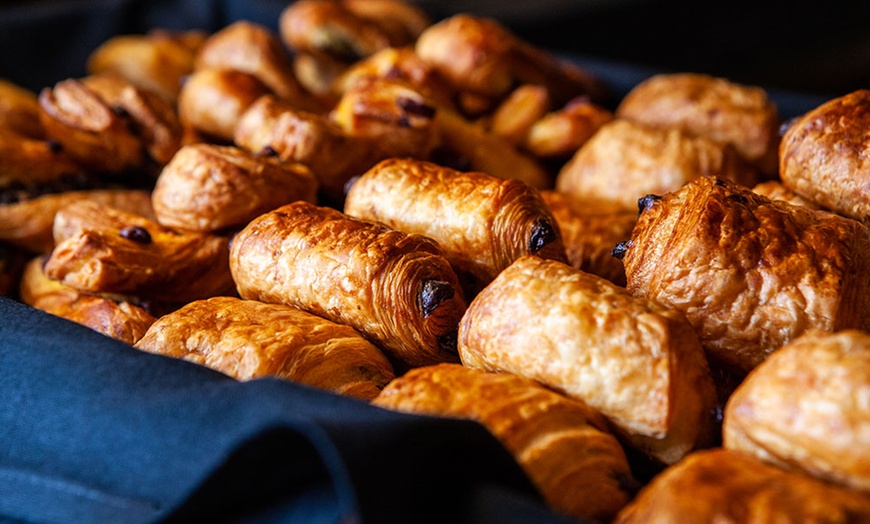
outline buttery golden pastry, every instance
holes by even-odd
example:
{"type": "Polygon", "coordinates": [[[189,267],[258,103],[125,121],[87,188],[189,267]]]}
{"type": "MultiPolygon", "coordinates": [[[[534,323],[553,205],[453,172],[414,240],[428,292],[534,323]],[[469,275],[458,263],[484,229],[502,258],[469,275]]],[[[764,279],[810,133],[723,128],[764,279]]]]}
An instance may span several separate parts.
{"type": "Polygon", "coordinates": [[[752,191],[756,193],[764,196],[772,200],[780,200],[788,202],[792,204],[801,206],[816,210],[822,209],[820,205],[810,200],[799,195],[794,191],[785,186],[782,182],[775,180],[765,181],[752,187],[752,191]]]}
{"type": "Polygon", "coordinates": [[[832,211],[857,220],[870,228],[870,161],[867,157],[867,152],[870,147],[870,133],[866,132],[870,124],[870,90],[855,91],[827,102],[803,115],[790,127],[783,137],[779,157],[780,175],[784,184],[801,196],[809,199],[832,211]]]}
{"type": "Polygon", "coordinates": [[[27,265],[21,279],[19,291],[22,302],[40,310],[85,326],[105,335],[131,345],[141,338],[156,319],[144,309],[126,300],[118,300],[113,297],[86,294],[47,277],[43,270],[44,257],[40,256],[32,259],[27,265]]]}
{"type": "Polygon", "coordinates": [[[636,209],[638,199],[648,194],[660,194],[678,189],[684,184],[701,176],[713,175],[749,186],[756,184],[756,172],[747,165],[732,148],[706,138],[692,136],[676,128],[658,128],[618,118],[602,126],[574,155],[561,169],[556,179],[556,189],[576,200],[589,200],[621,206],[626,209],[636,209]]]}
{"type": "Polygon", "coordinates": [[[533,123],[526,136],[522,145],[524,149],[539,157],[550,158],[570,157],[584,144],[605,124],[613,120],[614,116],[610,111],[592,102],[586,97],[580,97],[571,101],[559,110],[549,113],[533,123]]]}
{"type": "Polygon", "coordinates": [[[153,208],[158,222],[165,227],[204,232],[218,232],[242,227],[262,213],[297,200],[304,200],[314,203],[316,199],[317,182],[312,173],[302,165],[281,162],[274,158],[257,156],[236,147],[207,144],[192,144],[182,148],[162,171],[152,193],[153,208]]]}
{"type": "Polygon", "coordinates": [[[373,22],[388,36],[391,48],[413,43],[420,34],[431,24],[431,20],[423,10],[411,2],[403,0],[341,0],[342,5],[353,14],[364,20],[373,22]]]}
{"type": "Polygon", "coordinates": [[[693,73],[658,74],[637,85],[624,97],[616,111],[618,117],[661,127],[674,127],[696,135],[732,145],[740,155],[766,175],[771,176],[777,173],[780,119],[775,104],[769,99],[765,90],[759,87],[743,85],[712,76],[693,73]]]}
{"type": "Polygon", "coordinates": [[[711,410],[716,402],[714,386],[704,354],[695,334],[681,313],[629,294],[623,289],[599,277],[580,271],[560,262],[524,255],[507,268],[471,302],[460,324],[458,346],[462,364],[487,371],[503,371],[528,377],[569,396],[583,401],[606,416],[620,435],[633,446],[661,463],[672,464],[696,447],[708,445],[713,437],[714,425],[711,410]]]}
{"type": "Polygon", "coordinates": [[[575,202],[558,192],[546,190],[541,192],[541,196],[558,224],[569,265],[578,269],[602,277],[620,286],[626,286],[625,271],[621,260],[612,256],[611,252],[617,244],[630,236],[638,215],[633,211],[627,211],[619,207],[594,205],[575,202]]]}
{"type": "Polygon", "coordinates": [[[336,210],[300,201],[279,208],[255,219],[233,238],[229,262],[241,298],[296,306],[333,321],[352,326],[392,357],[410,367],[446,361],[456,361],[455,339],[458,323],[466,306],[458,280],[439,246],[431,239],[390,229],[383,225],[352,218],[336,210]]]}
{"type": "Polygon", "coordinates": [[[45,265],[46,276],[83,292],[128,294],[158,300],[182,302],[232,293],[233,284],[228,261],[228,239],[215,235],[172,230],[144,217],[124,212],[90,201],[78,201],[60,210],[55,217],[53,232],[56,245],[45,265]]]}
{"type": "Polygon", "coordinates": [[[683,312],[696,331],[709,357],[739,372],[746,373],[787,342],[810,329],[831,331],[849,328],[870,329],[870,236],[866,227],[853,220],[765,198],[745,188],[715,177],[702,177],[663,197],[650,196],[641,202],[641,213],[630,240],[620,245],[616,251],[623,258],[629,292],[683,312]]]}
{"type": "Polygon", "coordinates": [[[726,407],[723,429],[724,447],[748,453],[784,469],[793,470],[870,494],[870,409],[866,406],[870,394],[870,333],[854,330],[845,330],[834,333],[814,332],[803,334],[775,352],[754,370],[733,393],[726,407]]]}
{"type": "Polygon", "coordinates": [[[472,419],[484,425],[513,455],[526,472],[551,507],[574,517],[609,521],[629,501],[634,481],[624,452],[615,437],[608,432],[606,421],[596,412],[581,402],[558,394],[528,379],[516,375],[487,373],[455,364],[441,364],[414,369],[393,381],[373,400],[374,405],[398,411],[428,415],[472,419]]]}
{"type": "Polygon", "coordinates": [[[515,146],[523,143],[535,122],[541,119],[549,112],[550,106],[549,94],[543,86],[527,84],[516,88],[503,100],[493,112],[490,118],[489,128],[491,132],[503,138],[510,143],[515,146]]]}
{"type": "Polygon", "coordinates": [[[394,376],[392,366],[382,352],[350,327],[332,322],[294,307],[228,297],[214,297],[192,302],[158,319],[135,345],[138,349],[185,360],[209,367],[239,380],[249,380],[261,377],[271,376],[366,400],[373,399],[394,376]]]}
{"type": "Polygon", "coordinates": [[[819,524],[859,523],[870,521],[870,498],[863,494],[831,485],[804,475],[786,472],[739,452],[721,449],[694,452],[678,464],[667,469],[642,490],[636,498],[619,513],[613,524],[715,523],[769,523],[773,522],[819,524]]]}
{"type": "Polygon", "coordinates": [[[27,89],[0,77],[0,130],[10,131],[31,139],[40,139],[44,137],[43,130],[39,120],[39,104],[37,95],[27,89]]]}
{"type": "Polygon", "coordinates": [[[566,257],[557,223],[546,207],[537,190],[518,180],[502,180],[480,172],[461,172],[432,163],[407,159],[390,159],[378,163],[353,183],[345,201],[345,212],[351,216],[383,223],[392,228],[429,237],[438,242],[457,274],[469,280],[468,292],[474,293],[490,282],[505,268],[518,258],[528,254],[565,261],[566,257]]]}
{"type": "Polygon", "coordinates": [[[244,112],[260,97],[271,93],[268,87],[251,74],[233,69],[207,68],[198,70],[188,76],[178,96],[178,114],[182,123],[215,141],[231,142],[234,137],[234,130],[244,112]]]}
{"type": "Polygon", "coordinates": [[[63,150],[63,146],[58,141],[31,138],[10,130],[0,127],[0,189],[4,189],[16,184],[20,185],[33,186],[56,180],[66,175],[81,173],[85,169],[63,150]]]}

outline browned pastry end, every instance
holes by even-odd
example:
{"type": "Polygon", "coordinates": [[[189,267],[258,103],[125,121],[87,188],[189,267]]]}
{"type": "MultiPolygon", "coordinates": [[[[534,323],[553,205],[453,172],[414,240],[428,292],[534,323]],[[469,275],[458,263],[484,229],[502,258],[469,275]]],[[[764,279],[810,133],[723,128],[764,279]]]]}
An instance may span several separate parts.
{"type": "Polygon", "coordinates": [[[515,88],[495,109],[490,117],[489,129],[493,133],[501,137],[514,146],[523,144],[534,124],[546,115],[550,109],[550,101],[548,92],[543,86],[527,84],[515,88]]]}
{"type": "Polygon", "coordinates": [[[10,131],[25,137],[33,139],[41,139],[45,137],[39,118],[39,104],[37,95],[27,89],[0,77],[0,130],[10,131]]]}
{"type": "Polygon", "coordinates": [[[260,97],[271,93],[268,87],[253,75],[233,69],[208,68],[196,71],[187,77],[178,97],[178,110],[179,118],[183,124],[194,129],[215,141],[231,142],[234,137],[234,130],[244,112],[260,97]]]}
{"type": "Polygon", "coordinates": [[[26,304],[51,314],[83,325],[103,334],[131,345],[140,339],[156,319],[142,308],[126,300],[119,300],[114,297],[86,294],[47,277],[43,270],[44,257],[36,257],[29,262],[22,277],[20,285],[20,299],[26,304]]]}
{"type": "Polygon", "coordinates": [[[791,204],[806,207],[810,209],[818,210],[822,208],[816,203],[799,195],[794,191],[785,186],[782,182],[775,180],[772,180],[760,183],[753,187],[751,191],[764,196],[772,200],[781,200],[791,204]]]}
{"type": "Polygon", "coordinates": [[[802,335],[774,353],[748,376],[732,395],[726,407],[723,429],[724,447],[751,454],[764,461],[870,494],[870,409],[866,406],[870,394],[870,333],[854,330],[845,330],[834,333],[813,332],[802,335]]]}
{"type": "Polygon", "coordinates": [[[752,524],[797,522],[813,524],[857,523],[870,521],[870,498],[863,494],[834,486],[803,475],[783,471],[744,454],[722,448],[696,452],[652,480],[629,505],[624,508],[613,522],[617,524],[709,523],[743,523],[752,524]]]}
{"type": "Polygon", "coordinates": [[[264,26],[243,20],[229,24],[211,35],[200,48],[195,61],[195,70],[211,68],[234,69],[254,75],[273,92],[298,109],[309,111],[318,111],[322,108],[320,102],[313,96],[303,89],[294,75],[291,57],[277,35],[264,26]]]}
{"type": "Polygon", "coordinates": [[[354,182],[348,194],[345,206],[345,213],[367,220],[381,222],[395,229],[426,236],[437,241],[458,274],[471,276],[471,291],[476,292],[487,284],[516,259],[527,254],[564,261],[566,257],[558,226],[537,190],[520,181],[499,179],[480,172],[461,172],[432,163],[407,159],[390,159],[379,163],[354,182]]]}
{"type": "Polygon", "coordinates": [[[858,90],[827,102],[804,115],[788,129],[783,138],[779,153],[780,173],[783,183],[801,196],[809,199],[832,211],[857,220],[870,228],[870,134],[867,130],[870,125],[870,90],[858,90]]]}
{"type": "Polygon", "coordinates": [[[336,210],[300,201],[261,215],[235,236],[231,246],[231,268],[240,296],[244,298],[296,306],[333,321],[350,325],[400,362],[411,367],[445,361],[456,361],[455,339],[458,323],[465,309],[465,303],[458,279],[437,244],[428,238],[392,230],[383,225],[352,218],[336,210]]]}
{"type": "Polygon", "coordinates": [[[392,366],[382,352],[351,327],[335,323],[293,307],[227,297],[215,297],[192,302],[158,319],[134,346],[139,349],[201,364],[240,380],[271,376],[366,400],[373,399],[394,376],[392,366]]]}
{"type": "Polygon", "coordinates": [[[746,164],[732,148],[706,138],[692,136],[676,128],[657,128],[623,119],[617,119],[602,126],[574,155],[560,171],[556,179],[556,189],[576,200],[590,200],[619,205],[626,209],[636,209],[638,199],[648,194],[661,194],[678,189],[687,182],[702,176],[716,176],[750,186],[756,183],[756,172],[746,164]]]}
{"type": "Polygon", "coordinates": [[[681,313],[632,296],[623,289],[599,277],[580,271],[560,262],[525,255],[506,269],[472,301],[461,321],[458,342],[459,354],[464,365],[489,371],[503,371],[528,377],[587,404],[607,417],[621,436],[634,447],[665,464],[675,463],[695,447],[710,445],[714,429],[711,411],[715,403],[715,392],[707,362],[694,332],[681,313]]]}
{"type": "Polygon", "coordinates": [[[228,260],[228,239],[214,235],[172,230],[146,218],[117,210],[91,201],[80,201],[61,209],[55,217],[54,231],[55,247],[45,265],[46,276],[81,291],[93,293],[120,293],[158,300],[181,302],[231,293],[233,286],[228,260]]]}
{"type": "Polygon", "coordinates": [[[524,140],[523,148],[536,156],[545,158],[556,157],[570,157],[604,125],[614,119],[612,113],[606,109],[593,103],[587,97],[581,97],[571,101],[563,108],[545,115],[531,126],[524,140]]]}
{"type": "Polygon", "coordinates": [[[42,195],[32,198],[0,205],[0,240],[10,243],[36,253],[48,253],[55,245],[52,231],[55,216],[59,210],[74,202],[85,200],[97,202],[137,215],[153,218],[150,192],[143,190],[109,189],[95,189],[91,190],[72,190],[42,195]]]}
{"type": "Polygon", "coordinates": [[[510,451],[538,488],[551,507],[574,517],[609,521],[629,501],[634,481],[624,452],[617,440],[608,432],[606,423],[602,417],[583,403],[560,395],[528,379],[512,374],[492,374],[455,364],[441,364],[414,369],[391,382],[372,403],[376,405],[398,411],[436,416],[472,419],[481,423],[510,451]]]}
{"type": "Polygon", "coordinates": [[[271,95],[265,95],[252,104],[242,116],[235,129],[234,138],[236,144],[255,154],[276,154],[284,161],[297,162],[309,167],[316,177],[323,192],[333,200],[342,201],[345,193],[345,184],[354,177],[360,175],[381,159],[378,148],[367,140],[348,136],[338,125],[326,117],[297,110],[287,103],[271,95]]]}
{"type": "Polygon", "coordinates": [[[721,78],[695,73],[658,74],[637,85],[625,96],[616,111],[617,116],[651,125],[678,128],[693,134],[732,145],[740,155],[768,176],[777,174],[780,118],[775,104],[769,99],[765,90],[759,87],[742,85],[721,78]]]}
{"type": "Polygon", "coordinates": [[[275,158],[258,156],[236,147],[207,144],[193,144],[182,148],[160,174],[153,190],[152,199],[157,220],[162,226],[202,232],[217,232],[240,228],[259,215],[285,204],[298,200],[316,202],[317,181],[311,172],[302,165],[281,162],[275,158]]]}
{"type": "Polygon", "coordinates": [[[587,203],[575,202],[560,193],[553,191],[541,191],[541,196],[559,226],[568,261],[571,266],[606,279],[621,287],[626,285],[625,271],[621,260],[613,256],[611,252],[618,243],[630,238],[637,216],[634,211],[626,211],[620,207],[598,206],[587,203]]]}
{"type": "Polygon", "coordinates": [[[56,180],[66,175],[81,173],[84,169],[70,155],[65,152],[63,146],[57,141],[27,137],[16,132],[0,127],[0,190],[16,185],[33,186],[56,180]]]}
{"type": "Polygon", "coordinates": [[[771,200],[735,184],[713,177],[705,177],[692,181],[679,190],[660,197],[652,195],[640,200],[641,213],[630,240],[617,248],[617,254],[624,257],[628,290],[655,302],[682,311],[694,327],[709,357],[745,374],[781,346],[809,329],[832,330],[870,327],[870,234],[860,223],[833,214],[771,200]]]}

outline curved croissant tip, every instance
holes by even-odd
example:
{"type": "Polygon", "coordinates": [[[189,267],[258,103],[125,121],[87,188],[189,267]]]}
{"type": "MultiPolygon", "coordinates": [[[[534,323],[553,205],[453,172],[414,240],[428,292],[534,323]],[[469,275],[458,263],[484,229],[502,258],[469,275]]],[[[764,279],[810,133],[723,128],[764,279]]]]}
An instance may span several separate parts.
{"type": "Polygon", "coordinates": [[[438,280],[428,279],[423,284],[420,293],[420,304],[424,318],[429,316],[441,303],[454,297],[455,291],[453,287],[450,283],[438,280]]]}
{"type": "Polygon", "coordinates": [[[548,244],[554,242],[557,238],[556,230],[548,221],[541,219],[536,221],[532,229],[528,244],[529,252],[534,254],[541,250],[548,244]]]}

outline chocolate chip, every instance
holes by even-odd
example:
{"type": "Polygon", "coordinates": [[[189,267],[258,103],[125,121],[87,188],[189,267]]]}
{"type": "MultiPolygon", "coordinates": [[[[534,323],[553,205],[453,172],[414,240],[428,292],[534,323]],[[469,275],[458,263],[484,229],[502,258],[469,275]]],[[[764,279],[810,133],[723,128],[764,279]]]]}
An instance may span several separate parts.
{"type": "Polygon", "coordinates": [[[421,307],[424,317],[428,317],[441,303],[454,297],[455,292],[452,286],[447,282],[431,279],[427,279],[423,284],[420,295],[420,301],[421,307]]]}
{"type": "Polygon", "coordinates": [[[152,238],[148,230],[140,226],[127,226],[120,230],[120,237],[142,244],[149,244],[152,242],[152,238]]]}
{"type": "Polygon", "coordinates": [[[631,240],[619,242],[611,251],[611,256],[621,260],[623,259],[628,249],[632,247],[633,244],[631,240]]]}
{"type": "Polygon", "coordinates": [[[256,156],[261,157],[275,157],[279,155],[276,149],[270,145],[267,145],[258,152],[256,156]]]}
{"type": "Polygon", "coordinates": [[[715,184],[720,187],[727,187],[727,183],[723,180],[722,179],[717,177],[715,180],[715,184]]]}
{"type": "Polygon", "coordinates": [[[530,237],[528,247],[530,253],[536,253],[542,249],[548,244],[554,242],[557,238],[556,229],[547,221],[539,218],[534,225],[530,237]]]}
{"type": "Polygon", "coordinates": [[[655,202],[660,201],[663,197],[653,194],[649,194],[637,200],[638,206],[638,215],[642,214],[643,212],[648,210],[655,202]]]}
{"type": "Polygon", "coordinates": [[[427,118],[433,118],[436,112],[435,108],[420,101],[409,97],[397,97],[396,102],[397,106],[405,112],[412,115],[427,118]]]}
{"type": "Polygon", "coordinates": [[[744,205],[748,203],[748,199],[744,196],[740,194],[731,194],[726,197],[730,200],[744,205]]]}

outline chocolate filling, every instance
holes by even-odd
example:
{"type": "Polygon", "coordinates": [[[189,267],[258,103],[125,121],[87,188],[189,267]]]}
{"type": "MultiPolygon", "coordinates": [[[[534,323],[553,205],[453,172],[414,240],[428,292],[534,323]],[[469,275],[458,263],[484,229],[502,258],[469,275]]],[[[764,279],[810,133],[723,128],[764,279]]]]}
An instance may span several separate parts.
{"type": "Polygon", "coordinates": [[[452,286],[447,282],[431,279],[427,279],[423,284],[420,295],[420,303],[424,318],[429,316],[441,303],[454,297],[455,292],[452,286]]]}
{"type": "Polygon", "coordinates": [[[530,253],[536,253],[542,249],[548,244],[554,242],[557,238],[556,230],[553,227],[548,221],[539,218],[534,225],[530,237],[528,246],[530,253]]]}

